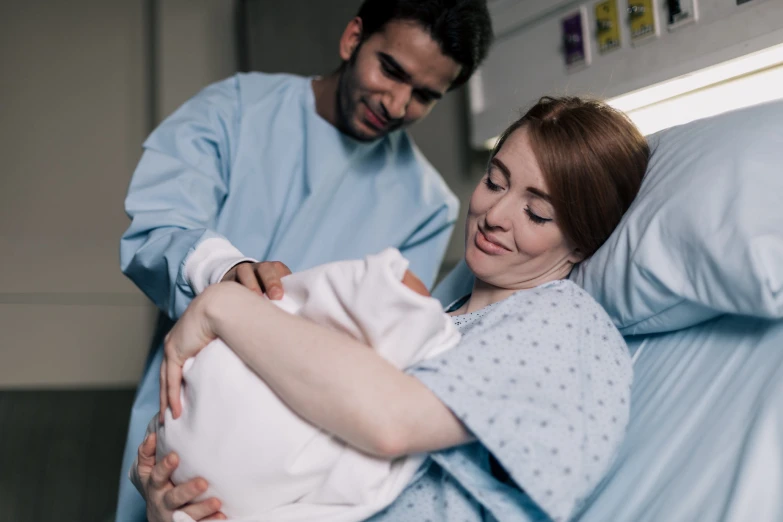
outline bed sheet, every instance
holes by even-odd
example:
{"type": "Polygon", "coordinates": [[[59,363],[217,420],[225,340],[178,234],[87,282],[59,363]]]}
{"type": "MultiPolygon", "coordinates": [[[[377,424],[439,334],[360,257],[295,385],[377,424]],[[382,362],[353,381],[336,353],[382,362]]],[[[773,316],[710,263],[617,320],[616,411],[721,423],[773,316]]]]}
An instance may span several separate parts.
{"type": "Polygon", "coordinates": [[[665,521],[710,522],[783,521],[783,322],[733,316],[723,317],[679,332],[627,338],[636,360],[630,422],[626,439],[611,470],[574,520],[581,522],[665,521]]]}

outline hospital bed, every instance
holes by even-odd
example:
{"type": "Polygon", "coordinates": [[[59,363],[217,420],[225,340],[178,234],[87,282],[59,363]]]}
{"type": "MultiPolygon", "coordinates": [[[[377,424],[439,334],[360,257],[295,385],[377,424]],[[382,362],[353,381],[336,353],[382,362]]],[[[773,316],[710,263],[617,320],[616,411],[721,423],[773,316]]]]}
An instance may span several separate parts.
{"type": "MultiPolygon", "coordinates": [[[[730,113],[664,131],[649,138],[654,152],[641,192],[614,235],[572,278],[586,289],[606,308],[630,345],[635,371],[628,434],[610,471],[574,517],[577,522],[783,522],[783,224],[783,103],[777,102],[730,113]]],[[[433,294],[443,300],[468,288],[470,278],[464,265],[458,265],[433,294]]]]}
{"type": "Polygon", "coordinates": [[[609,521],[709,521],[736,522],[783,521],[783,321],[731,316],[719,318],[681,331],[628,338],[629,345],[635,357],[635,382],[632,394],[632,412],[626,440],[612,469],[577,518],[580,522],[609,521]]]}

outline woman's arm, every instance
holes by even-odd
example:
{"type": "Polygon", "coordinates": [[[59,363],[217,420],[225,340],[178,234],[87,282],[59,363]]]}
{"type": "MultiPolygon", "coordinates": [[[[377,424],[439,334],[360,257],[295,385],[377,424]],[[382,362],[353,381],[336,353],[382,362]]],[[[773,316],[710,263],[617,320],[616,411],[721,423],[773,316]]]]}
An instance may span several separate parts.
{"type": "Polygon", "coordinates": [[[197,351],[213,337],[220,337],[246,362],[294,412],[313,424],[333,434],[366,453],[386,458],[441,449],[473,440],[466,428],[440,400],[419,381],[394,367],[365,345],[345,335],[284,311],[239,285],[229,283],[211,286],[186,313],[167,339],[167,356],[178,352],[183,363],[188,350],[197,351]],[[212,332],[195,335],[200,328],[212,332]]]}

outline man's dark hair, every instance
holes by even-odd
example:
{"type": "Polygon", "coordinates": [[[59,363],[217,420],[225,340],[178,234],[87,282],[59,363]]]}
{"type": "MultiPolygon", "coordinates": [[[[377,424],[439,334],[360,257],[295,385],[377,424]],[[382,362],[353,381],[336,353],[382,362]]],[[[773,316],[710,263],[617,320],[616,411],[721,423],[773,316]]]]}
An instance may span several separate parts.
{"type": "Polygon", "coordinates": [[[362,21],[363,31],[362,38],[366,39],[383,28],[389,21],[408,21],[415,22],[428,32],[440,46],[443,54],[453,59],[462,66],[461,71],[450,87],[452,89],[464,84],[487,55],[493,39],[493,35],[490,17],[485,0],[364,0],[357,15],[362,21]]]}

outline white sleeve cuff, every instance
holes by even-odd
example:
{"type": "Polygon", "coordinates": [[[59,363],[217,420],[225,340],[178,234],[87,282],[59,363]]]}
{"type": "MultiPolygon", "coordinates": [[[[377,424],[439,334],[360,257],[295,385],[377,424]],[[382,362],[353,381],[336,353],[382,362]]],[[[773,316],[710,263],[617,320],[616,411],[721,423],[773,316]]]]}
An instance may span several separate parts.
{"type": "Polygon", "coordinates": [[[197,295],[203,292],[207,286],[221,281],[227,272],[236,265],[242,262],[257,262],[257,260],[245,256],[225,238],[210,238],[201,242],[185,260],[184,274],[186,280],[197,295]]]}

